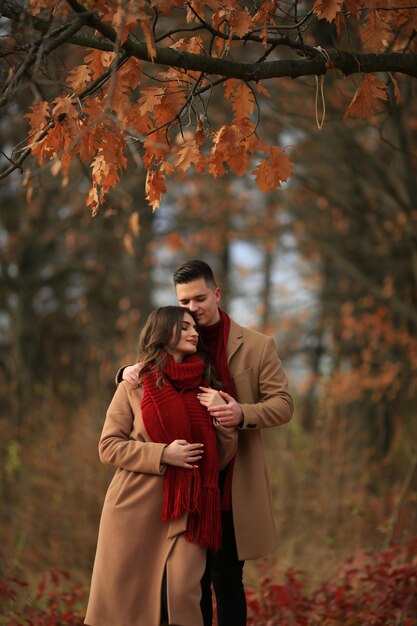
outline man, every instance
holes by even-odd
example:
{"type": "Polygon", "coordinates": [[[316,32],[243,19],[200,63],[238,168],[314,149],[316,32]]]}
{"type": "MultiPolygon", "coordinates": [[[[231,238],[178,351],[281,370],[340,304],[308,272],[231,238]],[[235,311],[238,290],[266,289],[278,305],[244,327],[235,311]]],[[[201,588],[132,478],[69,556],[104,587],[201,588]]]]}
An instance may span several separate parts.
{"type": "MultiPolygon", "coordinates": [[[[220,478],[223,498],[222,531],[223,535],[221,552],[210,554],[207,574],[203,583],[203,597],[202,606],[205,626],[211,625],[212,611],[208,593],[209,575],[216,593],[218,626],[246,626],[246,603],[243,584],[243,568],[245,560],[267,555],[276,548],[277,539],[272,510],[270,486],[263,451],[261,429],[286,424],[293,414],[293,403],[287,387],[287,379],[280,362],[273,339],[255,331],[240,326],[219,309],[221,290],[216,284],[211,268],[202,260],[192,260],[181,265],[173,274],[178,303],[196,313],[202,339],[224,389],[221,393],[228,404],[208,409],[221,425],[239,428],[238,448],[235,458],[220,478]]],[[[136,365],[124,369],[123,378],[137,384],[136,365]]]]}

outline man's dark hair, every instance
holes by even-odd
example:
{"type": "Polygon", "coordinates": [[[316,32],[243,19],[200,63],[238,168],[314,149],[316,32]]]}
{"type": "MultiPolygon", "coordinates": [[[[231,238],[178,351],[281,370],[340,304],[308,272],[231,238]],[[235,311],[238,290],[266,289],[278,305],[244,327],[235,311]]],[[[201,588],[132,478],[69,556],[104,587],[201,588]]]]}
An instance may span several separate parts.
{"type": "Polygon", "coordinates": [[[208,285],[215,288],[217,285],[212,270],[208,264],[200,260],[191,260],[184,263],[174,271],[173,276],[174,285],[189,283],[189,282],[203,278],[208,285]]]}

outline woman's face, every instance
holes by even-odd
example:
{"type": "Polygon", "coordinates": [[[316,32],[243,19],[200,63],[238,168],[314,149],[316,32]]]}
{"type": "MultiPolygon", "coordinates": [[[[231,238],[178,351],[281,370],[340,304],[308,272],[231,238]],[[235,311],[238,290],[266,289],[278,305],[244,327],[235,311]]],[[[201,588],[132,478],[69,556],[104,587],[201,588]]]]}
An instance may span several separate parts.
{"type": "Polygon", "coordinates": [[[193,318],[189,313],[185,312],[184,315],[181,327],[181,334],[178,343],[174,346],[176,334],[176,327],[173,331],[170,344],[168,346],[168,351],[173,357],[176,362],[181,362],[185,356],[195,353],[197,349],[198,337],[198,333],[196,329],[196,324],[193,318]]]}

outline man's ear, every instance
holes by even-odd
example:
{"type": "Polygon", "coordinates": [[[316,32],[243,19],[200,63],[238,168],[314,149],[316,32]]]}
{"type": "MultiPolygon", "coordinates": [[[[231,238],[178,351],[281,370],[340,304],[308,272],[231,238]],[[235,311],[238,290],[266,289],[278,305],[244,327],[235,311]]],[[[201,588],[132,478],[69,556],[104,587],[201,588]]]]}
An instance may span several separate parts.
{"type": "Polygon", "coordinates": [[[220,287],[216,287],[215,292],[216,302],[220,302],[221,298],[221,289],[220,287]]]}

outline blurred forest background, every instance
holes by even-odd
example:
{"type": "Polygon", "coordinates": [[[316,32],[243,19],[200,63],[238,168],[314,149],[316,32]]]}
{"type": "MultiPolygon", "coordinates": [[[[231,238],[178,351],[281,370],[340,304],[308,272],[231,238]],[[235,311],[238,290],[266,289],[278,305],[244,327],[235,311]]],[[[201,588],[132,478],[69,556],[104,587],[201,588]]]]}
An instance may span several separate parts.
{"type": "MultiPolygon", "coordinates": [[[[174,268],[187,258],[202,258],[212,265],[223,291],[222,305],[240,322],[275,336],[297,409],[290,425],[265,432],[280,544],[270,563],[272,568],[296,567],[306,571],[314,583],[325,579],[345,557],[365,549],[381,549],[406,542],[417,534],[417,376],[417,102],[415,81],[401,79],[402,104],[391,104],[370,120],[342,122],[347,84],[342,80],[325,80],[326,117],[322,130],[317,129],[314,106],[316,90],[314,78],[267,84],[275,96],[262,102],[262,115],[271,135],[290,145],[296,171],[288,183],[275,193],[261,194],[250,177],[227,176],[214,180],[201,174],[177,175],[159,210],[153,214],[144,199],[144,173],[135,163],[110,195],[105,208],[93,219],[84,204],[88,182],[82,166],[73,166],[66,188],[48,167],[32,167],[33,192],[28,195],[18,171],[0,183],[0,575],[30,575],[60,567],[87,584],[91,573],[101,505],[113,470],[99,465],[97,444],[105,412],[114,391],[114,374],[120,365],[135,360],[138,332],[152,307],[175,302],[170,278],[174,268]]],[[[1,110],[0,148],[5,154],[26,132],[27,95],[24,88],[14,102],[1,110]]],[[[246,569],[247,581],[256,582],[257,570],[249,563],[246,569]]],[[[222,100],[216,102],[216,115],[222,118],[222,100]]]]}

